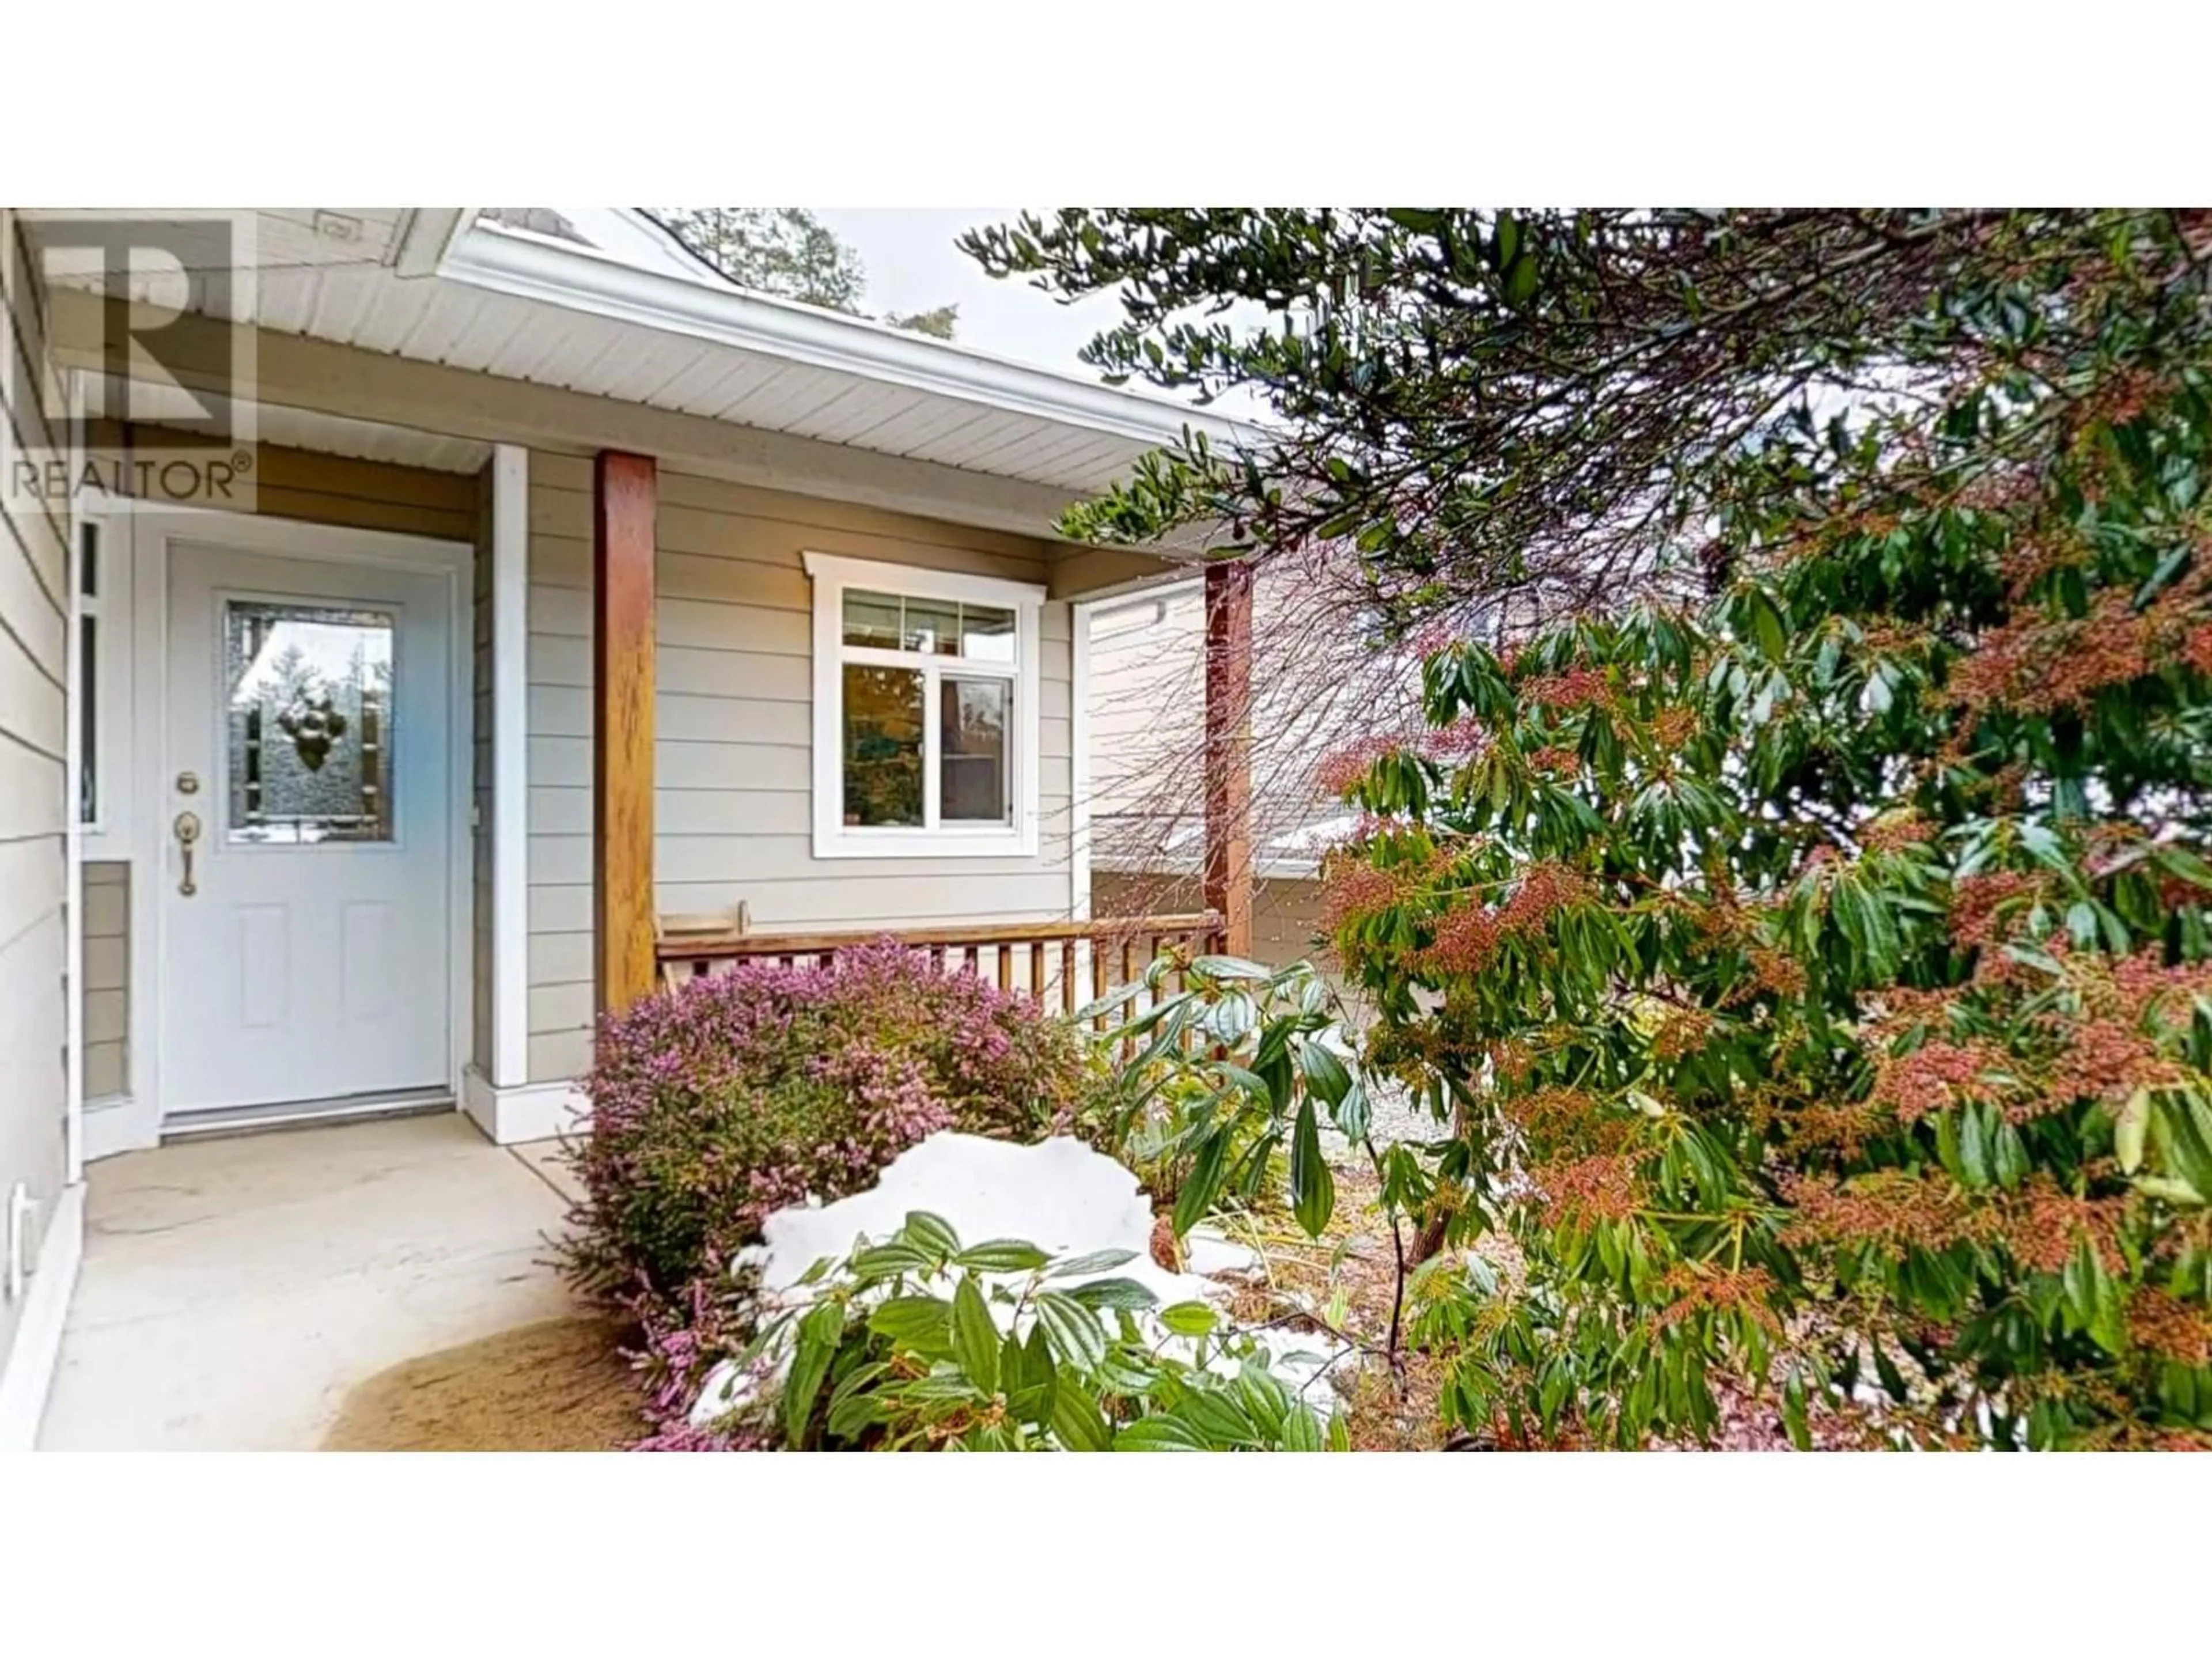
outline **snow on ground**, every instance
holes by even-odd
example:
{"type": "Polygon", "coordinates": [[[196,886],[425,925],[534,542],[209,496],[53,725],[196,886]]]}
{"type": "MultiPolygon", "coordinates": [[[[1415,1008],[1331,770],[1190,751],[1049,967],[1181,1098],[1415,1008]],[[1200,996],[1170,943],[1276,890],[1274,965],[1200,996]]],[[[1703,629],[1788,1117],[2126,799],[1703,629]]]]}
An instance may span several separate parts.
{"type": "MultiPolygon", "coordinates": [[[[1193,1273],[1175,1273],[1158,1266],[1150,1254],[1155,1213],[1135,1175],[1119,1162],[1071,1138],[1056,1137],[1030,1146],[948,1131],[926,1139],[885,1167],[875,1187],[828,1204],[793,1206],[769,1218],[761,1244],[740,1253],[732,1267],[757,1271],[761,1315],[805,1304],[814,1291],[799,1280],[817,1260],[842,1260],[862,1240],[879,1243],[897,1231],[911,1211],[927,1211],[948,1222],[965,1246],[1007,1238],[1031,1243],[1058,1259],[1117,1249],[1133,1253],[1123,1265],[1055,1281],[1057,1290],[1103,1279],[1133,1279],[1156,1295],[1162,1308],[1195,1299],[1224,1304],[1232,1287],[1205,1274],[1244,1273],[1257,1264],[1253,1253],[1217,1234],[1195,1230],[1190,1241],[1193,1273]]],[[[1272,1369],[1297,1388],[1343,1357],[1338,1345],[1320,1335],[1269,1329],[1255,1334],[1273,1357],[1272,1369]]],[[[691,1416],[695,1424],[710,1423],[746,1401],[764,1379],[727,1361],[711,1373],[691,1416]]],[[[1196,1347],[1141,1313],[1137,1319],[1156,1346],[1189,1361],[1196,1347]]],[[[948,1278],[918,1288],[949,1297],[956,1281],[948,1278]]],[[[993,1313],[1004,1325],[1014,1316],[1012,1307],[993,1303],[993,1313]]],[[[999,1282],[1020,1283],[1028,1274],[986,1274],[999,1282]]],[[[788,1363],[786,1352],[769,1374],[788,1363]]]]}
{"type": "MultiPolygon", "coordinates": [[[[1450,1132],[1449,1123],[1438,1121],[1406,1085],[1390,1078],[1370,1077],[1366,1082],[1370,1113],[1369,1138],[1378,1150],[1402,1141],[1427,1142],[1446,1139],[1450,1132]]],[[[1325,1154],[1332,1164],[1364,1167],[1368,1160],[1364,1152],[1354,1153],[1349,1142],[1323,1119],[1322,1134],[1325,1154]]]]}
{"type": "MultiPolygon", "coordinates": [[[[928,1137],[885,1167],[876,1187],[822,1206],[787,1209],[769,1218],[763,1243],[740,1262],[757,1266],[763,1291],[787,1292],[817,1260],[843,1258],[860,1238],[881,1243],[920,1209],[949,1221],[964,1246],[1006,1238],[1029,1242],[1057,1258],[1118,1248],[1136,1253],[1126,1265],[1060,1282],[1070,1288],[1096,1279],[1136,1279],[1166,1304],[1203,1297],[1215,1287],[1207,1280],[1162,1269],[1148,1255],[1155,1214],[1135,1176],[1122,1164],[1070,1137],[1055,1137],[1030,1146],[949,1131],[928,1137]]],[[[1018,1281],[1025,1274],[993,1276],[1018,1281]]]]}

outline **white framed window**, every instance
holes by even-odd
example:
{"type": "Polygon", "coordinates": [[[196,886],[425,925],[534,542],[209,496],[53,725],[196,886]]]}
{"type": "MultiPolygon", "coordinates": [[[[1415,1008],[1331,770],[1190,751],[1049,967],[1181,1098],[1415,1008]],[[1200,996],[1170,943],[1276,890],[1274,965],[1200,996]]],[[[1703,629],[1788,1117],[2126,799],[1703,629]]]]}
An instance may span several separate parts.
{"type": "Polygon", "coordinates": [[[73,586],[70,681],[72,695],[70,742],[73,804],[84,857],[95,860],[125,859],[130,855],[132,750],[133,569],[130,517],[102,511],[102,498],[89,494],[79,499],[71,568],[73,586]]]}
{"type": "Polygon", "coordinates": [[[106,526],[102,520],[87,516],[76,523],[77,556],[75,561],[77,626],[76,720],[77,763],[76,769],[76,822],[88,833],[98,833],[103,827],[100,772],[100,725],[104,710],[100,670],[105,660],[102,544],[106,526]]]}
{"type": "Polygon", "coordinates": [[[804,562],[813,584],[813,852],[817,858],[1031,855],[1036,852],[1040,767],[1039,620],[1046,590],[1041,586],[807,552],[804,562]]]}

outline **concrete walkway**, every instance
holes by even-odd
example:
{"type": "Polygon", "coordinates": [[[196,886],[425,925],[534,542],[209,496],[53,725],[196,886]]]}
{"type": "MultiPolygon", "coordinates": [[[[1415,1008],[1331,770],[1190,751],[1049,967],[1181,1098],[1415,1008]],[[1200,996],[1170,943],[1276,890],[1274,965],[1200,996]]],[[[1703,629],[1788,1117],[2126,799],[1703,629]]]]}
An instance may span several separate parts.
{"type": "Polygon", "coordinates": [[[458,1113],[189,1142],[102,1161],[89,1169],[86,1254],[40,1437],[41,1448],[67,1449],[311,1449],[319,1445],[351,1387],[392,1364],[574,1310],[548,1261],[566,1210],[554,1146],[494,1148],[458,1113]]]}

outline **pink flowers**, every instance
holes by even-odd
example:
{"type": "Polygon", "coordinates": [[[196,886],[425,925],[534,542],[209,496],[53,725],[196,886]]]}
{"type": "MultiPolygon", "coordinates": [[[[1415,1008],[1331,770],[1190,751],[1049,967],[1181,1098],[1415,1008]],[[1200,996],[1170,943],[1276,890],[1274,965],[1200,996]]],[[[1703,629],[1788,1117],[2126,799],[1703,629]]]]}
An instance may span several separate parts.
{"type": "Polygon", "coordinates": [[[1519,689],[1522,701],[1537,706],[1562,710],[1611,707],[1614,694],[1602,672],[1589,667],[1574,667],[1555,674],[1537,676],[1522,682],[1519,689]]]}
{"type": "Polygon", "coordinates": [[[1400,752],[1403,746],[1400,739],[1393,736],[1366,736],[1323,757],[1316,766],[1314,775],[1316,786],[1329,795],[1346,796],[1365,780],[1376,760],[1400,752]]]}
{"type": "Polygon", "coordinates": [[[1489,725],[1474,715],[1463,715],[1449,726],[1428,730],[1419,739],[1419,751],[1430,758],[1443,763],[1463,763],[1487,752],[1492,740],[1489,725]]]}
{"type": "Polygon", "coordinates": [[[1490,965],[1504,931],[1497,915],[1473,896],[1447,914],[1437,923],[1431,944],[1418,955],[1420,967],[1436,975],[1477,975],[1490,965]]]}
{"type": "Polygon", "coordinates": [[[652,1416],[668,1431],[651,1443],[674,1449],[698,1443],[679,1424],[703,1369],[726,1348],[719,1334],[730,1258],[772,1212],[813,1197],[836,1198],[866,1187],[897,1153],[943,1128],[1026,1140],[1074,1121],[1103,1078],[1071,1027],[972,973],[944,973],[925,956],[887,938],[842,951],[830,966],[790,969],[763,962],[653,997],[601,1024],[589,1089],[595,1133],[573,1152],[587,1196],[574,1214],[566,1266],[581,1287],[634,1314],[644,1328],[652,1416]]]}
{"type": "Polygon", "coordinates": [[[1347,858],[1331,860],[1325,871],[1322,890],[1325,920],[1331,931],[1357,923],[1398,902],[1405,894],[1405,884],[1390,872],[1367,863],[1347,858]]]}

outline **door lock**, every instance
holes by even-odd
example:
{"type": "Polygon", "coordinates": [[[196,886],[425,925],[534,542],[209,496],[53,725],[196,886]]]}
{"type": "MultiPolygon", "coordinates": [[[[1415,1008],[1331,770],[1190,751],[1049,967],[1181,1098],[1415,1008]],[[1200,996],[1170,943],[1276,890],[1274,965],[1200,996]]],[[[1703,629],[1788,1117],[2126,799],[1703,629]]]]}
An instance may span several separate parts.
{"type": "Polygon", "coordinates": [[[178,890],[180,896],[189,897],[196,895],[197,886],[194,876],[194,846],[201,836],[202,823],[195,813],[189,811],[178,814],[172,828],[182,851],[182,876],[178,890]]]}
{"type": "Polygon", "coordinates": [[[179,793],[188,795],[197,793],[200,787],[200,780],[196,773],[187,770],[179,773],[175,781],[175,787],[179,793]]]}

